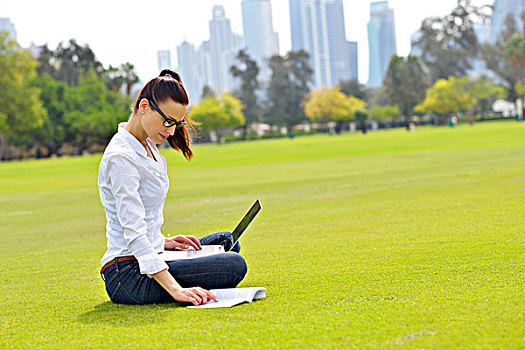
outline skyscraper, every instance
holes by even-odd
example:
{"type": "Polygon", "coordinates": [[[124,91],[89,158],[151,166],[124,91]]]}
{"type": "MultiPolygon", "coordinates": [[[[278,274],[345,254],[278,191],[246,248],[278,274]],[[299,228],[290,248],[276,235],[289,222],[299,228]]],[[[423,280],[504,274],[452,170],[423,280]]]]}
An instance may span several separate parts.
{"type": "Polygon", "coordinates": [[[8,32],[10,37],[12,40],[17,41],[17,35],[14,23],[11,22],[9,18],[0,18],[0,31],[6,31],[8,32]]]}
{"type": "Polygon", "coordinates": [[[388,1],[371,2],[370,15],[370,20],[368,24],[369,58],[369,79],[367,85],[370,87],[380,87],[386,74],[391,57],[396,54],[395,26],[394,25],[394,14],[392,9],[388,8],[388,1]]]}
{"type": "Polygon", "coordinates": [[[179,65],[177,69],[180,73],[184,84],[190,98],[190,103],[197,103],[201,101],[201,96],[204,86],[208,86],[219,95],[225,91],[230,91],[236,88],[237,83],[234,79],[230,71],[231,66],[235,63],[235,58],[239,50],[244,47],[244,40],[242,36],[232,33],[229,19],[225,15],[224,6],[214,6],[212,14],[213,16],[209,22],[210,36],[210,40],[204,41],[197,49],[191,44],[185,41],[177,47],[177,52],[179,65]]]}
{"type": "Polygon", "coordinates": [[[243,26],[246,49],[250,57],[256,61],[260,70],[260,77],[264,82],[270,79],[270,72],[266,60],[272,56],[279,53],[277,33],[274,32],[270,0],[243,0],[242,3],[243,26]]]}
{"type": "Polygon", "coordinates": [[[499,40],[501,32],[502,32],[505,26],[505,21],[506,17],[510,14],[514,16],[518,30],[522,30],[523,26],[523,22],[521,18],[521,14],[525,9],[525,0],[494,0],[494,6],[491,21],[491,42],[494,43],[499,40]]]}
{"type": "Polygon", "coordinates": [[[230,69],[234,62],[237,54],[240,49],[244,47],[242,38],[233,34],[231,30],[230,20],[226,17],[224,7],[220,5],[213,6],[213,16],[209,23],[210,33],[211,64],[212,68],[210,85],[215,91],[219,93],[226,90],[232,90],[235,85],[230,69]]]}
{"type": "Polygon", "coordinates": [[[199,102],[202,88],[201,87],[197,53],[193,45],[186,41],[177,47],[178,63],[178,71],[181,76],[182,81],[190,99],[191,103],[199,102]]]}
{"type": "Polygon", "coordinates": [[[345,27],[342,0],[290,0],[290,11],[292,46],[292,51],[304,50],[309,53],[312,67],[314,71],[314,88],[319,88],[323,86],[333,86],[341,80],[357,79],[357,43],[347,41],[345,37],[345,27]]]}
{"type": "Polygon", "coordinates": [[[160,71],[166,68],[171,68],[171,60],[170,51],[168,50],[158,50],[157,53],[158,65],[159,71],[160,71]]]}

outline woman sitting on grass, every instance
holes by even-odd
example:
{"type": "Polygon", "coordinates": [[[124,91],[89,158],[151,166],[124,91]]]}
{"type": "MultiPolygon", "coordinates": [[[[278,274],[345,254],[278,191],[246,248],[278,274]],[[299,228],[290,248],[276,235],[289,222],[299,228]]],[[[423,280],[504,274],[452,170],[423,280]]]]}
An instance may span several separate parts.
{"type": "Polygon", "coordinates": [[[166,262],[158,254],[165,249],[202,249],[202,245],[210,244],[223,245],[227,252],[233,243],[231,232],[220,232],[198,239],[193,236],[180,235],[167,238],[160,232],[163,221],[163,208],[169,185],[166,161],[155,146],[167,140],[172,148],[181,152],[188,161],[193,155],[187,130],[188,125],[194,126],[186,114],[189,101],[179,75],[174,71],[165,69],[142,88],[132,108],[132,113],[127,123],[121,123],[106,149],[100,163],[98,181],[100,197],[106,213],[107,250],[101,260],[103,277],[108,295],[113,302],[125,304],[141,304],[175,302],[187,302],[198,305],[217,298],[207,289],[236,287],[245,276],[247,269],[245,261],[239,253],[239,243],[229,252],[192,259],[166,262]]]}

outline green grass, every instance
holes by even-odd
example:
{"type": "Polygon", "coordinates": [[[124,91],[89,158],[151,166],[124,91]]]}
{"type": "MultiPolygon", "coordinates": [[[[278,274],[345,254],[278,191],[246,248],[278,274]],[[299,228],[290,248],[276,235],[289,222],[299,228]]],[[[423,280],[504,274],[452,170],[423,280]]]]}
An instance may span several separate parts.
{"type": "Polygon", "coordinates": [[[414,132],[396,130],[359,134],[306,136],[292,140],[284,139],[195,147],[196,159],[186,164],[178,154],[167,150],[171,187],[165,207],[164,234],[204,234],[232,228],[255,198],[260,198],[264,208],[241,241],[250,271],[240,286],[266,286],[267,299],[230,309],[194,310],[170,305],[124,306],[110,303],[98,274],[101,255],[105,252],[105,216],[99,201],[96,181],[100,155],[83,157],[0,164],[0,296],[1,348],[148,348],[152,349],[195,348],[360,348],[523,349],[525,345],[525,123],[504,122],[447,128],[419,128],[414,132]]]}

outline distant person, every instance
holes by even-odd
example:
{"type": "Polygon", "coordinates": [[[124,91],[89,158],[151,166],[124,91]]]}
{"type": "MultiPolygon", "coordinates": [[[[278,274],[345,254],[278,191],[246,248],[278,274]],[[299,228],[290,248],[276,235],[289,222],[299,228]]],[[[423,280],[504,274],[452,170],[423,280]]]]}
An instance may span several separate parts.
{"type": "MultiPolygon", "coordinates": [[[[143,87],[132,107],[132,113],[128,122],[119,124],[118,130],[106,148],[99,167],[98,184],[101,201],[106,213],[107,223],[106,227],[107,249],[101,260],[103,266],[101,270],[108,295],[113,302],[125,304],[142,304],[176,302],[187,302],[198,305],[217,298],[207,289],[236,287],[248,272],[245,261],[239,253],[240,245],[236,244],[230,252],[186,260],[164,261],[158,254],[166,249],[202,249],[202,245],[210,244],[221,245],[228,251],[233,243],[231,232],[220,232],[198,239],[193,236],[179,235],[167,238],[160,232],[163,221],[163,208],[169,185],[166,160],[158,151],[156,145],[166,140],[172,148],[181,152],[188,161],[193,157],[187,127],[193,125],[187,114],[189,100],[178,73],[166,69],[143,87]]],[[[175,183],[182,183],[191,184],[187,179],[174,179],[175,183]]]]}

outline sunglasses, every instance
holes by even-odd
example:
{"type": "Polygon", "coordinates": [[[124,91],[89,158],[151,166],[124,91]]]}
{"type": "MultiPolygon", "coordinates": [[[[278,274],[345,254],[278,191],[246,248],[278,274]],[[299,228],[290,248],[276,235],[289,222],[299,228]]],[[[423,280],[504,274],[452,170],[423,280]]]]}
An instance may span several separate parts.
{"type": "Polygon", "coordinates": [[[175,126],[177,130],[178,129],[181,128],[188,123],[186,121],[183,117],[181,121],[174,120],[176,119],[166,117],[166,116],[152,100],[148,99],[148,101],[154,110],[155,109],[164,119],[163,125],[166,127],[171,127],[175,126]]]}

